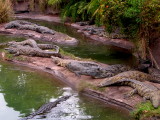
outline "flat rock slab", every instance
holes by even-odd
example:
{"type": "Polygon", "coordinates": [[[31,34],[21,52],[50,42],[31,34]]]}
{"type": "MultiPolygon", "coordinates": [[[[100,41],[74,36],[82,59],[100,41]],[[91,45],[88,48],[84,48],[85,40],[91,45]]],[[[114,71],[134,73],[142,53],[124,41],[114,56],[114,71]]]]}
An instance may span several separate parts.
{"type": "Polygon", "coordinates": [[[25,30],[11,29],[6,29],[4,28],[5,24],[1,24],[0,27],[0,34],[5,34],[9,35],[18,36],[30,38],[37,40],[43,41],[46,42],[52,42],[56,44],[70,46],[74,46],[78,44],[78,40],[67,35],[59,32],[55,32],[55,34],[54,35],[48,34],[43,34],[33,31],[29,30],[25,30]]]}

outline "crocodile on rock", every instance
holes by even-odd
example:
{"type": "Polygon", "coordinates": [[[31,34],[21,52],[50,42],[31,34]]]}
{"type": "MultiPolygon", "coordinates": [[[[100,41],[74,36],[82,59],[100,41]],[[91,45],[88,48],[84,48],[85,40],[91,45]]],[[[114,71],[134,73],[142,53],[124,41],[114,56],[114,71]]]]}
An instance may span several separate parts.
{"type": "Polygon", "coordinates": [[[99,87],[103,87],[107,85],[108,83],[108,81],[116,82],[124,78],[133,79],[140,81],[148,81],[153,82],[160,83],[160,79],[157,77],[153,76],[149,74],[138,71],[125,71],[127,72],[123,72],[118,74],[114,76],[109,78],[105,78],[101,83],[100,81],[99,87]]]}
{"type": "Polygon", "coordinates": [[[75,73],[75,74],[79,76],[80,75],[88,75],[94,78],[102,78],[111,77],[121,72],[126,71],[130,69],[130,67],[123,65],[118,64],[105,67],[103,67],[97,64],[97,63],[86,61],[69,60],[67,60],[55,57],[52,57],[52,59],[57,65],[65,67],[70,70],[70,71],[75,73]]]}
{"type": "Polygon", "coordinates": [[[45,33],[54,35],[56,33],[54,31],[46,27],[37,25],[33,23],[22,20],[14,20],[16,21],[12,21],[7,24],[6,23],[5,29],[10,29],[14,28],[22,30],[30,30],[35,31],[39,33],[43,33],[41,34],[45,33]]]}
{"type": "Polygon", "coordinates": [[[136,93],[143,97],[144,100],[148,100],[146,99],[150,100],[154,107],[154,108],[158,108],[158,107],[160,104],[160,90],[156,87],[150,84],[149,84],[135,80],[131,78],[121,78],[123,79],[119,79],[115,81],[114,81],[111,79],[107,81],[106,80],[105,86],[109,86],[115,84],[126,85],[131,87],[135,89],[131,91],[126,95],[127,97],[131,96],[136,93]]]}
{"type": "Polygon", "coordinates": [[[111,65],[106,67],[99,70],[99,72],[96,72],[98,73],[94,76],[91,77],[95,78],[104,78],[111,77],[118,74],[119,73],[124,72],[132,69],[131,68],[131,67],[125,65],[119,64],[114,64],[116,65],[111,65]]]}
{"type": "Polygon", "coordinates": [[[7,43],[6,42],[7,46],[12,46],[21,45],[23,46],[27,45],[31,47],[44,50],[47,49],[55,49],[58,54],[59,52],[59,47],[57,45],[49,44],[36,44],[38,43],[34,40],[32,39],[29,39],[19,42],[12,41],[7,43]]]}
{"type": "Polygon", "coordinates": [[[52,58],[53,62],[60,66],[65,67],[69,70],[74,73],[78,76],[83,75],[87,75],[91,76],[96,74],[95,73],[99,71],[100,67],[99,65],[93,62],[84,61],[72,60],[67,60],[56,57],[52,57],[54,56],[50,57],[52,58]]]}
{"type": "Polygon", "coordinates": [[[31,46],[26,46],[19,45],[15,46],[10,46],[9,48],[5,48],[5,50],[6,50],[11,54],[13,54],[17,56],[20,55],[32,56],[43,57],[49,57],[53,56],[62,57],[61,54],[53,51],[45,51],[40,49],[29,47],[31,46]]]}
{"type": "Polygon", "coordinates": [[[21,120],[25,120],[30,119],[36,116],[37,115],[44,114],[48,112],[53,108],[57,106],[57,104],[59,104],[64,101],[65,101],[71,97],[72,96],[64,96],[62,97],[57,99],[56,101],[47,103],[41,106],[38,110],[26,117],[21,119],[21,120]]]}
{"type": "Polygon", "coordinates": [[[20,42],[14,42],[16,41],[9,42],[6,44],[10,47],[4,49],[7,50],[9,53],[17,55],[23,55],[32,56],[45,57],[49,57],[53,56],[62,57],[59,52],[59,47],[55,45],[49,44],[37,44],[35,40],[30,39],[20,42]],[[55,49],[55,51],[45,51],[45,49],[55,49]]]}

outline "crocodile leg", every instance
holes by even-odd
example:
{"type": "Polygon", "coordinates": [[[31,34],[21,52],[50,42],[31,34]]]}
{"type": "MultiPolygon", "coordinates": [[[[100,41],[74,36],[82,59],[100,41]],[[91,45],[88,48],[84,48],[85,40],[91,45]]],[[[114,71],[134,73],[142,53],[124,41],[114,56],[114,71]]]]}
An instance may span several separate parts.
{"type": "Polygon", "coordinates": [[[74,72],[76,76],[80,78],[81,76],[80,71],[72,71],[74,72]]]}
{"type": "Polygon", "coordinates": [[[19,56],[20,54],[20,52],[18,50],[17,53],[14,54],[14,56],[19,56]]]}
{"type": "Polygon", "coordinates": [[[124,93],[124,98],[128,98],[132,96],[138,92],[137,89],[134,89],[129,92],[125,94],[124,93]]]}

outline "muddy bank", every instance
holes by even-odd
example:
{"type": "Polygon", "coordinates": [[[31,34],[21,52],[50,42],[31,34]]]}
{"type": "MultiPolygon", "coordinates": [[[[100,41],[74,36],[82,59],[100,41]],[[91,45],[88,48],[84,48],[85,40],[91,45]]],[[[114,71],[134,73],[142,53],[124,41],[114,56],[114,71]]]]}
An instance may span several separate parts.
{"type": "MultiPolygon", "coordinates": [[[[33,57],[19,56],[24,58],[20,60],[15,57],[12,58],[12,60],[8,59],[7,60],[13,63],[37,69],[47,72],[51,74],[56,78],[62,81],[69,86],[75,89],[88,96],[94,97],[95,98],[101,100],[106,103],[109,104],[120,107],[125,110],[130,111],[134,108],[136,104],[142,102],[142,97],[141,97],[138,95],[134,95],[134,96],[130,98],[124,99],[124,93],[128,92],[128,91],[132,90],[132,88],[125,86],[114,86],[101,89],[97,88],[96,85],[103,79],[94,79],[89,76],[82,75],[81,77],[78,77],[73,73],[67,70],[66,68],[57,66],[57,65],[52,62],[51,58],[47,58],[33,57]]],[[[0,57],[3,58],[5,58],[5,53],[1,53],[0,57]]],[[[104,66],[108,66],[105,64],[103,64],[104,66]]],[[[97,63],[100,64],[102,65],[102,64],[103,63],[97,63]]]]}
{"type": "MultiPolygon", "coordinates": [[[[130,51],[134,48],[134,44],[131,42],[125,39],[113,39],[101,36],[101,37],[97,35],[93,35],[89,34],[85,31],[81,30],[85,27],[83,26],[81,26],[75,23],[72,23],[67,21],[66,20],[65,25],[71,26],[69,27],[76,28],[74,29],[78,31],[76,32],[80,32],[80,33],[88,38],[90,38],[90,39],[95,41],[98,42],[102,43],[102,44],[114,46],[125,49],[130,51]]],[[[24,14],[17,14],[16,13],[15,18],[20,19],[26,19],[41,20],[57,23],[62,23],[60,18],[58,17],[60,16],[56,16],[39,14],[26,13],[24,14]]]]}
{"type": "Polygon", "coordinates": [[[21,37],[30,38],[41,41],[46,42],[50,42],[61,45],[73,46],[78,44],[78,40],[67,35],[59,32],[55,32],[55,34],[54,35],[48,34],[43,34],[33,31],[29,30],[25,30],[11,29],[6,29],[3,27],[7,24],[1,24],[0,27],[0,34],[9,35],[21,37]]]}

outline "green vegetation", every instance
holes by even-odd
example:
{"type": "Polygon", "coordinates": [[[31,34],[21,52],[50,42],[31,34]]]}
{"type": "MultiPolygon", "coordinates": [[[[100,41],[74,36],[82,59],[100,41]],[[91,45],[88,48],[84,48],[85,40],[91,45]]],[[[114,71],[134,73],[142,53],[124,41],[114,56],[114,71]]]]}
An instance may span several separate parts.
{"type": "Polygon", "coordinates": [[[148,118],[159,116],[160,116],[160,108],[159,106],[156,110],[151,103],[152,102],[147,101],[149,102],[138,104],[136,107],[136,108],[131,114],[134,118],[139,120],[143,119],[148,118]]]}
{"type": "Polygon", "coordinates": [[[160,23],[160,1],[158,0],[105,0],[70,0],[66,3],[66,0],[49,0],[49,4],[51,5],[67,3],[65,6],[61,6],[61,15],[63,19],[68,18],[66,17],[71,17],[73,21],[84,21],[88,20],[93,22],[98,25],[103,25],[109,33],[116,32],[122,33],[127,35],[130,39],[135,39],[138,44],[137,43],[137,48],[139,52],[142,59],[146,59],[148,54],[148,47],[150,42],[152,42],[153,32],[159,33],[160,31],[159,25],[160,23]]]}
{"type": "Polygon", "coordinates": [[[0,3],[0,23],[2,23],[6,22],[10,20],[12,15],[12,9],[10,0],[1,0],[0,3]]]}

